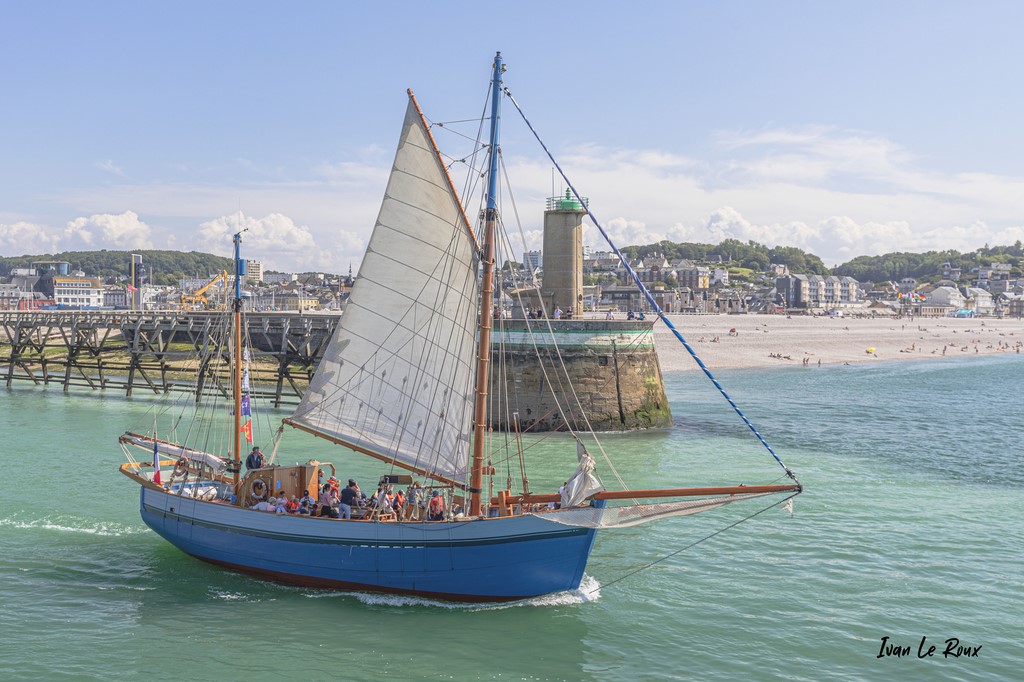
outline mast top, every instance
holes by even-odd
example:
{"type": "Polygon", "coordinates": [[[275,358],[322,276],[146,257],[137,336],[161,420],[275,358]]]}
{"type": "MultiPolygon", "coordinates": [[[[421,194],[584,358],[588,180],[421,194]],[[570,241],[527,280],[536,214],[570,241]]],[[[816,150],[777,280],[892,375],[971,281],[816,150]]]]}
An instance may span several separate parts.
{"type": "Polygon", "coordinates": [[[486,208],[489,218],[493,214],[497,206],[496,194],[497,190],[498,153],[500,113],[500,95],[502,87],[501,74],[505,71],[500,51],[495,56],[492,80],[491,113],[491,120],[489,144],[490,154],[490,161],[488,173],[487,198],[486,208]]]}

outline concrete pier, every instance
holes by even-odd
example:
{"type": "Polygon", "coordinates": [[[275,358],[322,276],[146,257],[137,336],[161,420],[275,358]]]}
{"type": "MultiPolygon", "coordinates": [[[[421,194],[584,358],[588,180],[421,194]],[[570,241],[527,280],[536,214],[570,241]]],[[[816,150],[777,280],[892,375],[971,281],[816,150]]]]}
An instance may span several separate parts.
{"type": "Polygon", "coordinates": [[[574,430],[617,431],[671,426],[672,420],[653,339],[653,321],[574,320],[497,320],[492,340],[490,425],[496,430],[515,430],[516,420],[520,431],[542,431],[565,430],[569,424],[574,430]],[[549,321],[554,334],[546,333],[549,321]]]}

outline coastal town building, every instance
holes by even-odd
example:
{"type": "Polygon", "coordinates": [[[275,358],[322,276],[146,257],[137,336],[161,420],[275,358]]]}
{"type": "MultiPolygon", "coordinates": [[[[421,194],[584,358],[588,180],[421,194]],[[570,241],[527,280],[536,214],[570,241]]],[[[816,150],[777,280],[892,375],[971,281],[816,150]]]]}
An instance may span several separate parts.
{"type": "Polygon", "coordinates": [[[965,308],[973,310],[976,316],[985,316],[993,314],[995,310],[995,305],[992,294],[987,290],[977,287],[971,287],[966,289],[965,294],[965,308]]]}
{"type": "Polygon", "coordinates": [[[57,306],[78,307],[92,307],[99,308],[104,305],[104,290],[98,279],[84,277],[62,276],[54,276],[53,281],[54,292],[53,298],[57,306]]]}
{"type": "Polygon", "coordinates": [[[918,285],[918,281],[912,277],[905,277],[900,280],[898,284],[900,294],[901,293],[910,293],[917,289],[918,285]]]}
{"type": "Polygon", "coordinates": [[[934,289],[926,295],[926,301],[929,305],[953,309],[961,309],[965,307],[966,299],[962,293],[957,288],[941,286],[934,289]]]}
{"type": "Polygon", "coordinates": [[[1024,316],[1024,295],[1014,295],[1007,300],[1006,315],[1020,319],[1024,316]]]}
{"type": "Polygon", "coordinates": [[[269,285],[279,284],[291,282],[297,280],[297,275],[289,273],[262,273],[262,279],[263,283],[269,285]]]}
{"type": "Polygon", "coordinates": [[[18,310],[20,301],[26,295],[16,284],[10,283],[5,284],[0,284],[0,310],[18,310]]]}
{"type": "Polygon", "coordinates": [[[276,310],[301,312],[303,311],[319,309],[319,300],[316,296],[298,292],[287,292],[276,295],[274,298],[276,310]]]}
{"type": "Polygon", "coordinates": [[[263,281],[263,268],[262,261],[256,260],[250,260],[246,259],[246,281],[249,283],[259,283],[263,281]]]}
{"type": "Polygon", "coordinates": [[[124,286],[106,286],[103,291],[103,307],[107,308],[122,309],[127,309],[130,304],[128,292],[124,286]]]}
{"type": "Polygon", "coordinates": [[[542,251],[536,250],[533,250],[524,252],[523,261],[523,265],[528,273],[533,273],[542,268],[543,264],[543,256],[542,251]]]}
{"type": "Polygon", "coordinates": [[[953,266],[947,260],[942,267],[942,276],[943,280],[949,280],[955,282],[961,277],[961,268],[958,266],[953,266]]]}
{"type": "Polygon", "coordinates": [[[676,274],[678,285],[682,287],[686,287],[696,290],[705,290],[710,288],[711,284],[711,271],[709,267],[705,266],[697,265],[687,260],[681,260],[674,266],[676,274]]]}

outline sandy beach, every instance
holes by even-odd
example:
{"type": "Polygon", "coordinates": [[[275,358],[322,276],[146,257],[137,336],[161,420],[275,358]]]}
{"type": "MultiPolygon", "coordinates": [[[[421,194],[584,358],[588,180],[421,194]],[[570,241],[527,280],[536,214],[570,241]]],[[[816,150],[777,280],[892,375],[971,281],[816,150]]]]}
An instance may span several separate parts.
{"type": "MultiPolygon", "coordinates": [[[[998,353],[1021,353],[1024,349],[1024,321],[1017,319],[904,318],[900,319],[842,318],[770,315],[669,315],[670,319],[710,369],[788,366],[819,366],[900,360],[970,357],[998,353]]],[[[653,327],[662,371],[697,370],[697,365],[664,324],[658,323],[653,327]]]]}

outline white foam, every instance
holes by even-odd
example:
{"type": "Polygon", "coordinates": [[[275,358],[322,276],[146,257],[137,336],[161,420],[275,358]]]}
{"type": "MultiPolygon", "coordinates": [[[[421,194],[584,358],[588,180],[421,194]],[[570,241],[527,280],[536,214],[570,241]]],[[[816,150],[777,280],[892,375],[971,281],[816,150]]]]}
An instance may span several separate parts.
{"type": "Polygon", "coordinates": [[[0,519],[0,525],[23,530],[46,530],[70,533],[80,533],[108,537],[119,537],[148,532],[147,529],[110,523],[99,523],[91,525],[69,525],[68,522],[54,521],[47,517],[28,521],[13,519],[0,519]]]}
{"type": "Polygon", "coordinates": [[[585,574],[579,588],[575,590],[558,592],[527,599],[510,602],[482,603],[469,603],[451,602],[416,596],[361,592],[350,592],[311,590],[304,593],[307,598],[353,598],[367,605],[400,608],[416,607],[441,608],[452,610],[487,611],[526,607],[547,607],[573,605],[596,601],[600,598],[600,584],[596,579],[585,574]]]}
{"type": "Polygon", "coordinates": [[[240,601],[257,602],[261,600],[254,598],[250,595],[240,593],[226,592],[216,590],[212,590],[212,594],[214,598],[226,601],[240,601]]]}

